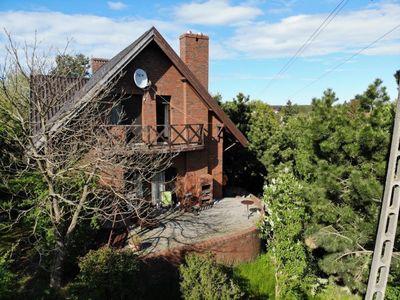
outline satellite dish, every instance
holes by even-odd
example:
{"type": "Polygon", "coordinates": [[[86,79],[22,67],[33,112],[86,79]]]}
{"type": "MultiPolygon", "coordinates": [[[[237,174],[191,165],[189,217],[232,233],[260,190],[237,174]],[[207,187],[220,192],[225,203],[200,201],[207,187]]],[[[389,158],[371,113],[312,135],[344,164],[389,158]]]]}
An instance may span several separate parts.
{"type": "Polygon", "coordinates": [[[136,69],[134,73],[134,81],[137,86],[142,89],[144,89],[149,86],[149,81],[147,75],[145,71],[141,69],[136,69]]]}

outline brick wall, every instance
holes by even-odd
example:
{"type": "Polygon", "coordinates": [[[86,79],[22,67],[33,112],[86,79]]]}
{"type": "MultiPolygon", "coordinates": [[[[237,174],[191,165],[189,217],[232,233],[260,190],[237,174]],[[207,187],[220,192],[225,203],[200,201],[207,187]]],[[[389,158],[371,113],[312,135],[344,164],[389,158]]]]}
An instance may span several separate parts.
{"type": "Polygon", "coordinates": [[[209,60],[209,37],[205,35],[201,34],[194,34],[189,32],[180,36],[180,57],[186,64],[189,68],[196,76],[206,89],[208,90],[208,82],[209,60]]]}
{"type": "Polygon", "coordinates": [[[90,64],[91,66],[92,72],[93,74],[103,65],[110,60],[102,58],[91,58],[90,64]]]}
{"type": "Polygon", "coordinates": [[[205,143],[205,149],[196,151],[187,152],[183,152],[174,160],[178,175],[177,183],[181,188],[184,194],[186,188],[185,181],[188,178],[198,177],[210,173],[213,177],[214,193],[215,197],[222,197],[222,138],[217,136],[219,131],[220,122],[208,108],[193,89],[183,76],[155,43],[151,43],[126,67],[124,76],[120,79],[117,87],[122,93],[143,95],[142,100],[142,125],[156,125],[156,95],[171,96],[170,105],[170,123],[175,125],[178,124],[204,124],[206,134],[205,143]],[[133,81],[133,73],[138,68],[145,70],[156,92],[151,90],[146,92],[136,87],[133,81]]]}
{"type": "Polygon", "coordinates": [[[211,251],[215,256],[216,260],[225,264],[234,264],[251,261],[258,257],[261,252],[261,242],[259,236],[259,231],[255,226],[247,229],[233,233],[188,245],[183,246],[147,255],[144,260],[148,262],[160,260],[164,260],[173,265],[178,265],[183,262],[185,254],[189,252],[193,252],[201,254],[205,254],[211,251]]]}

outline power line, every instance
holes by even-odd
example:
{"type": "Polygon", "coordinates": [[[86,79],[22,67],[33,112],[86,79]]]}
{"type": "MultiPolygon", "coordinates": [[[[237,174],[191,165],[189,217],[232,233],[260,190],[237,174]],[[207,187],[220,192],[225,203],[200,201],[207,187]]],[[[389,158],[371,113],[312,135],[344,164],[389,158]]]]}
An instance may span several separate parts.
{"type": "Polygon", "coordinates": [[[273,77],[267,84],[266,87],[261,90],[260,94],[264,92],[271,86],[273,82],[286,72],[295,62],[297,59],[320,34],[332,21],[348,2],[350,0],[341,0],[337,5],[324,20],[295,53],[286,63],[273,77]]]}
{"type": "Polygon", "coordinates": [[[292,98],[300,93],[323,78],[337,69],[348,62],[352,59],[360,54],[364,51],[368,49],[381,40],[396,30],[400,28],[400,24],[397,25],[376,39],[366,46],[362,48],[358,51],[354,53],[346,59],[341,62],[334,67],[322,74],[310,83],[299,89],[288,98],[292,98]]]}

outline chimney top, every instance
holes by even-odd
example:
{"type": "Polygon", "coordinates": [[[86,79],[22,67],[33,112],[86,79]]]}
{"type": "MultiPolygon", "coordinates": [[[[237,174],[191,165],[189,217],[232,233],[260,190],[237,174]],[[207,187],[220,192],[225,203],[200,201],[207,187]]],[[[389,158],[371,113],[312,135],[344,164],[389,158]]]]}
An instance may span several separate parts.
{"type": "Polygon", "coordinates": [[[195,38],[200,39],[209,40],[209,37],[200,32],[201,33],[192,33],[192,31],[188,31],[180,36],[180,40],[186,37],[191,38],[195,38]]]}
{"type": "Polygon", "coordinates": [[[90,63],[92,70],[93,75],[94,73],[102,66],[109,61],[109,59],[101,58],[93,58],[92,56],[91,61],[91,63],[90,63]]]}

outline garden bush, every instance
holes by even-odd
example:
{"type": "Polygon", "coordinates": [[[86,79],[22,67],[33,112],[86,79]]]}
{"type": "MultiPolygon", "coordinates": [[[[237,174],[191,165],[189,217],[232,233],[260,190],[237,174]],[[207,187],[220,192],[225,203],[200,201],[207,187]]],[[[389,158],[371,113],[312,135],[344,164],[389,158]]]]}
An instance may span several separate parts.
{"type": "Polygon", "coordinates": [[[230,277],[226,269],[217,263],[209,253],[207,256],[200,256],[193,254],[187,254],[185,264],[180,265],[180,273],[181,277],[180,288],[183,299],[190,300],[215,300],[242,299],[243,293],[239,287],[230,277]]]}
{"type": "Polygon", "coordinates": [[[73,299],[120,299],[141,299],[141,294],[139,280],[139,264],[137,255],[130,251],[123,251],[105,247],[98,250],[91,250],[85,256],[81,258],[79,264],[80,272],[76,280],[68,288],[73,299]]]}
{"type": "Polygon", "coordinates": [[[17,276],[10,270],[10,266],[11,262],[10,255],[9,253],[4,253],[6,254],[0,255],[0,299],[12,299],[14,294],[15,294],[15,289],[17,285],[17,276]]]}

